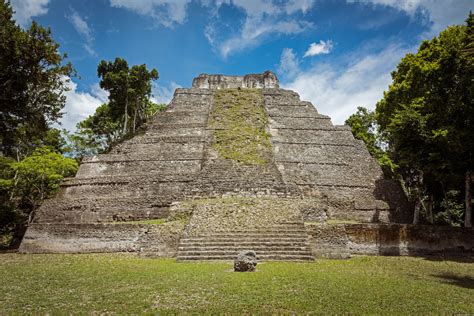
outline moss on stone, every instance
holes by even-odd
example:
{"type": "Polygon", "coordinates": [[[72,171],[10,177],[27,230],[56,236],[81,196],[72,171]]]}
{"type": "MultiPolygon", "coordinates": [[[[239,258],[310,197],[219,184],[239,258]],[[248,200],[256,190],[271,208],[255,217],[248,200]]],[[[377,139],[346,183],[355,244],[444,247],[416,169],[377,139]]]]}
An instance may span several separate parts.
{"type": "Polygon", "coordinates": [[[268,121],[267,115],[264,109],[264,100],[261,90],[253,89],[223,89],[217,90],[214,94],[214,105],[211,114],[210,126],[214,129],[214,138],[212,144],[212,148],[217,151],[220,157],[233,160],[239,163],[252,165],[259,164],[265,164],[269,162],[271,158],[271,147],[270,136],[267,131],[268,121]]]}
{"type": "Polygon", "coordinates": [[[329,219],[324,223],[327,224],[331,225],[346,224],[358,224],[362,223],[362,222],[354,220],[344,219],[329,219]]]}
{"type": "Polygon", "coordinates": [[[127,221],[121,221],[111,222],[114,224],[139,224],[156,225],[160,225],[165,223],[168,221],[165,219],[150,219],[148,220],[127,221]]]}

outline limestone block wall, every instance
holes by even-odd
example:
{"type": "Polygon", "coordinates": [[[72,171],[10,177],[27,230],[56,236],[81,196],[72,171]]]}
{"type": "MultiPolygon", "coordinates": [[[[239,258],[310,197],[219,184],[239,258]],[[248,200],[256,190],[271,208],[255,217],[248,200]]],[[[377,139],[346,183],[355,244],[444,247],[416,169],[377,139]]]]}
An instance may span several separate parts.
{"type": "Polygon", "coordinates": [[[437,254],[474,253],[474,228],[460,228],[445,226],[432,226],[397,224],[330,224],[306,223],[305,225],[313,252],[317,257],[340,258],[348,257],[352,254],[357,255],[424,255],[437,254]]]}
{"type": "MultiPolygon", "coordinates": [[[[382,171],[376,161],[372,158],[362,142],[353,138],[350,128],[346,126],[334,126],[331,122],[329,117],[319,114],[313,105],[309,102],[301,101],[296,92],[280,89],[264,89],[265,107],[270,119],[270,125],[269,129],[274,150],[276,164],[282,175],[285,182],[295,184],[300,190],[304,197],[319,199],[326,202],[326,206],[321,206],[333,218],[358,220],[365,222],[388,222],[396,218],[391,215],[398,208],[398,213],[403,213],[408,210],[405,196],[401,190],[390,196],[392,200],[388,203],[380,192],[384,192],[384,188],[380,187],[383,177],[382,171]]],[[[399,216],[396,220],[405,220],[399,216]]],[[[308,219],[313,215],[307,213],[308,219]]]]}
{"type": "Polygon", "coordinates": [[[57,223],[41,224],[34,224],[30,225],[25,235],[19,251],[23,253],[79,253],[102,252],[122,252],[153,253],[154,256],[163,257],[172,257],[176,256],[179,241],[185,225],[184,221],[175,221],[162,224],[151,225],[147,224],[64,224],[57,223]]]}
{"type": "MultiPolygon", "coordinates": [[[[160,113],[144,133],[117,145],[110,153],[84,159],[75,178],[64,181],[57,198],[46,202],[36,213],[35,222],[89,223],[148,219],[167,217],[170,203],[188,198],[213,197],[228,195],[253,197],[258,196],[303,197],[320,199],[315,216],[322,211],[332,218],[351,219],[370,221],[408,220],[402,216],[394,217],[394,212],[404,213],[406,206],[400,198],[404,192],[393,190],[397,185],[379,185],[383,182],[380,168],[361,143],[355,140],[347,127],[333,126],[328,116],[319,114],[311,103],[300,100],[297,93],[280,89],[263,89],[265,111],[269,119],[268,131],[271,136],[273,158],[270,164],[263,166],[242,166],[216,156],[211,147],[213,130],[208,123],[213,104],[213,89],[195,87],[190,89],[177,89],[174,98],[164,113],[160,113]]],[[[272,73],[240,77],[224,76],[201,76],[196,79],[196,87],[204,77],[222,87],[233,82],[239,82],[244,85],[253,80],[262,85],[278,86],[272,73]]],[[[307,218],[314,217],[308,213],[307,218]]]]}
{"type": "Polygon", "coordinates": [[[212,96],[208,90],[196,89],[177,89],[174,98],[164,113],[159,113],[143,135],[139,135],[116,146],[110,153],[84,159],[75,178],[64,181],[56,198],[45,202],[35,215],[34,223],[89,223],[138,220],[168,217],[170,203],[183,198],[185,189],[201,170],[204,153],[204,144],[207,134],[206,127],[208,115],[212,102],[212,96]]]}
{"type": "Polygon", "coordinates": [[[274,74],[269,71],[267,71],[262,74],[250,74],[243,76],[239,76],[215,75],[201,74],[197,77],[193,79],[192,88],[208,89],[216,89],[239,88],[279,88],[279,84],[278,80],[274,74]]]}

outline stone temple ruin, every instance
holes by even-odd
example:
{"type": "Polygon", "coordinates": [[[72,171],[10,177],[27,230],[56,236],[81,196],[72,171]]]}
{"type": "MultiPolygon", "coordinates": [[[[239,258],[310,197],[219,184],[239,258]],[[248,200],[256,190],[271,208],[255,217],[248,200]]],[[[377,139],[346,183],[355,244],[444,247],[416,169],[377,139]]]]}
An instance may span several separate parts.
{"type": "Polygon", "coordinates": [[[402,224],[410,221],[411,208],[399,184],[390,180],[384,180],[382,172],[361,141],[354,139],[348,126],[333,125],[329,117],[318,113],[311,103],[300,100],[297,93],[279,88],[279,83],[272,71],[243,77],[201,74],[193,80],[192,88],[177,89],[169,106],[150,123],[145,132],[121,143],[108,153],[84,159],[75,178],[64,180],[57,198],[46,201],[37,211],[20,247],[20,252],[134,252],[150,256],[171,256],[181,260],[216,259],[234,259],[239,251],[247,249],[255,250],[260,260],[311,260],[315,257],[346,257],[352,254],[407,254],[454,249],[473,250],[472,231],[459,230],[455,234],[440,227],[420,229],[416,226],[402,224]]]}

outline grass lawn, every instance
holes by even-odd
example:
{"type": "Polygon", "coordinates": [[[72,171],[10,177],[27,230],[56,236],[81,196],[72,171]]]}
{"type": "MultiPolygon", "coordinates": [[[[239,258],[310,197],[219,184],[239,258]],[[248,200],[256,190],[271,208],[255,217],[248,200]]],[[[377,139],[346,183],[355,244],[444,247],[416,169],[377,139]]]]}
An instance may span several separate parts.
{"type": "Polygon", "coordinates": [[[51,313],[55,314],[84,313],[112,313],[129,314],[165,312],[170,313],[194,312],[199,313],[259,313],[263,314],[282,313],[378,313],[439,313],[443,314],[462,313],[474,313],[474,263],[465,263],[448,260],[442,261],[403,257],[355,257],[349,260],[319,260],[308,263],[269,262],[258,264],[256,273],[233,273],[231,262],[177,263],[171,259],[147,259],[127,254],[37,255],[0,254],[0,315],[24,313],[51,313]]]}

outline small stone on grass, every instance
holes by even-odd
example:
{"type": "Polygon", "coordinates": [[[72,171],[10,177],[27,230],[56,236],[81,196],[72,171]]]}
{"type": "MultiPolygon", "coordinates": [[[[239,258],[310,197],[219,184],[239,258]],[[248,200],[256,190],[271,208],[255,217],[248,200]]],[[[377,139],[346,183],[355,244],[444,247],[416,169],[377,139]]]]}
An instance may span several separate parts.
{"type": "Polygon", "coordinates": [[[236,260],[234,262],[234,271],[237,272],[254,272],[256,269],[257,261],[257,257],[255,251],[251,250],[244,250],[246,251],[241,251],[238,255],[236,260]]]}

